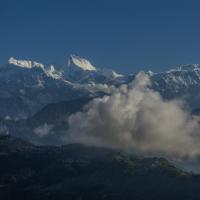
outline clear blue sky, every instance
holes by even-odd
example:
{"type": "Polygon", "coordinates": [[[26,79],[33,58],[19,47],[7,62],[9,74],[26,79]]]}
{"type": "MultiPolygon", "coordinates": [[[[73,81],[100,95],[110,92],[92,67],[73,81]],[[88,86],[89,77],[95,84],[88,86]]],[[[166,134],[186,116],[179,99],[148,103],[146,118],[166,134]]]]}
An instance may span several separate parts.
{"type": "Polygon", "coordinates": [[[63,62],[69,54],[73,53],[88,58],[95,64],[100,67],[105,67],[112,68],[124,73],[135,72],[141,69],[151,69],[155,71],[162,71],[172,65],[191,63],[200,63],[200,0],[185,0],[0,0],[0,64],[4,63],[11,55],[17,58],[32,59],[43,62],[63,62]]]}

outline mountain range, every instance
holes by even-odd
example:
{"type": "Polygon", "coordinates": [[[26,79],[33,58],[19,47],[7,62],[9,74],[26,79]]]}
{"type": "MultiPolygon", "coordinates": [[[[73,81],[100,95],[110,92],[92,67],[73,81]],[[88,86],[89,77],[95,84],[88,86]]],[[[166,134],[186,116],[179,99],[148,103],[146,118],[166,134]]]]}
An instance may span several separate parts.
{"type": "Polygon", "coordinates": [[[113,81],[118,82],[123,76],[111,70],[97,69],[88,61],[77,56],[71,55],[68,60],[68,64],[63,66],[45,65],[35,61],[17,60],[12,57],[8,60],[8,63],[0,67],[0,117],[5,117],[15,119],[22,119],[31,116],[47,104],[57,102],[64,100],[76,99],[82,97],[95,95],[102,92],[109,92],[108,83],[113,81]]]}
{"type": "MultiPolygon", "coordinates": [[[[12,57],[8,60],[7,64],[0,67],[0,117],[10,119],[24,119],[32,116],[45,106],[51,103],[56,103],[63,101],[88,97],[94,97],[105,94],[109,95],[114,89],[122,84],[127,84],[134,80],[135,74],[127,75],[120,74],[110,69],[99,68],[91,64],[91,62],[85,59],[75,55],[70,55],[65,65],[60,65],[56,66],[43,64],[35,61],[22,60],[18,60],[12,57]]],[[[152,87],[162,95],[165,99],[178,98],[183,98],[189,105],[192,109],[200,106],[200,97],[198,93],[200,86],[200,65],[194,64],[192,65],[181,65],[165,72],[159,73],[154,73],[150,71],[145,72],[150,76],[152,83],[152,87]]]]}
{"type": "MultiPolygon", "coordinates": [[[[136,74],[127,75],[118,73],[113,70],[95,67],[90,61],[75,55],[70,55],[65,65],[56,65],[58,66],[43,64],[35,61],[19,60],[11,57],[6,64],[0,67],[0,159],[1,163],[0,170],[0,199],[31,199],[35,200],[60,199],[95,199],[99,200],[106,199],[139,199],[143,200],[150,199],[200,199],[199,186],[200,180],[199,175],[187,171],[189,169],[199,172],[199,159],[195,165],[191,162],[174,160],[170,162],[164,158],[154,157],[144,157],[134,151],[108,148],[79,144],[67,144],[63,139],[69,127],[66,119],[72,114],[82,111],[89,102],[95,98],[110,95],[114,92],[123,84],[129,85],[135,80],[136,74]]],[[[151,88],[160,93],[164,100],[179,98],[184,100],[187,106],[193,115],[200,115],[200,65],[193,64],[176,66],[166,72],[156,73],[149,71],[145,72],[151,80],[151,88]]]]}
{"type": "MultiPolygon", "coordinates": [[[[36,61],[18,60],[11,57],[6,64],[0,67],[0,134],[9,134],[21,137],[40,144],[59,144],[63,142],[60,140],[61,136],[66,133],[67,126],[66,121],[67,116],[71,114],[79,111],[93,98],[112,94],[121,84],[130,84],[135,78],[136,74],[125,75],[117,73],[113,70],[99,68],[93,65],[90,61],[75,55],[70,55],[65,65],[61,65],[55,66],[42,64],[36,61]],[[45,135],[47,132],[52,134],[45,135]]],[[[190,110],[195,113],[200,107],[200,65],[195,64],[191,65],[181,65],[161,73],[155,73],[151,71],[144,72],[149,75],[152,84],[150,87],[159,92],[164,99],[171,99],[178,98],[183,99],[190,110]]]]}

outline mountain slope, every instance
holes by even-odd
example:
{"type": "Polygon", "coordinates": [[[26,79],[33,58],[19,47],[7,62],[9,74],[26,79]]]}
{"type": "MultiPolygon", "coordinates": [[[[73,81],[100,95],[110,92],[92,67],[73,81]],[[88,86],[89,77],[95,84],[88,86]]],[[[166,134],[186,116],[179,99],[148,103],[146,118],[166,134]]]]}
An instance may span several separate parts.
{"type": "MultiPolygon", "coordinates": [[[[58,79],[48,75],[48,70],[52,67],[33,61],[19,61],[14,58],[10,59],[8,65],[0,67],[0,118],[0,134],[9,134],[28,139],[34,143],[45,144],[59,144],[63,142],[61,139],[68,129],[67,118],[70,114],[80,111],[91,99],[105,95],[110,95],[118,87],[122,84],[129,84],[135,79],[135,75],[119,76],[113,78],[109,71],[95,67],[88,60],[72,55],[74,56],[70,56],[68,65],[63,65],[62,67],[55,69],[55,74],[61,74],[58,79]],[[69,78],[70,73],[69,69],[73,71],[72,69],[81,71],[82,76],[76,76],[77,80],[69,78]],[[16,117],[20,119],[15,120],[16,117]],[[27,118],[26,120],[22,118],[27,118]]],[[[150,77],[153,89],[157,91],[162,95],[164,99],[169,99],[180,98],[185,100],[188,104],[191,111],[200,107],[200,65],[182,65],[168,71],[160,73],[146,72],[150,77]]]]}
{"type": "Polygon", "coordinates": [[[185,100],[189,105],[192,109],[200,106],[200,97],[199,93],[200,89],[200,65],[194,64],[192,65],[181,65],[175,68],[165,72],[151,75],[151,79],[153,84],[153,88],[157,91],[166,99],[181,98],[185,100]]]}
{"type": "Polygon", "coordinates": [[[8,61],[8,63],[0,67],[0,113],[0,117],[22,118],[26,118],[34,114],[44,106],[50,103],[90,96],[94,95],[99,92],[108,92],[109,88],[105,84],[111,80],[115,80],[117,73],[113,71],[105,71],[97,69],[87,60],[74,55],[69,57],[68,64],[61,67],[60,66],[46,65],[35,61],[25,60],[18,60],[12,57],[8,61]]]}
{"type": "Polygon", "coordinates": [[[77,82],[82,84],[89,83],[100,83],[102,84],[107,83],[111,80],[121,78],[124,76],[120,74],[119,74],[114,71],[109,69],[105,69],[97,68],[91,64],[91,62],[85,59],[75,55],[70,55],[68,61],[67,65],[64,70],[64,78],[71,81],[72,82],[77,82]]]}
{"type": "MultiPolygon", "coordinates": [[[[93,65],[90,61],[75,55],[70,55],[66,64],[59,66],[47,65],[35,61],[23,60],[18,60],[12,57],[8,61],[8,63],[0,67],[0,117],[15,118],[20,119],[27,118],[33,115],[45,106],[52,103],[86,97],[95,97],[99,95],[112,93],[114,89],[122,84],[127,84],[133,81],[136,75],[125,75],[119,74],[112,70],[103,68],[99,68],[93,65]]],[[[181,65],[165,72],[159,73],[147,72],[152,80],[152,87],[162,95],[164,99],[182,98],[187,102],[192,109],[200,106],[200,65],[195,64],[193,65],[181,65]]]]}
{"type": "Polygon", "coordinates": [[[125,152],[116,151],[103,148],[89,147],[81,145],[70,145],[59,147],[46,147],[30,145],[30,148],[27,148],[27,143],[8,137],[0,137],[0,158],[1,162],[0,171],[0,199],[28,199],[32,200],[61,199],[93,199],[97,200],[108,199],[108,200],[115,199],[116,200],[127,199],[155,200],[180,199],[184,200],[189,199],[199,199],[200,195],[200,180],[199,176],[184,172],[178,169],[166,160],[161,158],[146,158],[134,156],[125,152]],[[7,151],[9,147],[15,146],[15,150],[7,151]],[[5,142],[7,146],[5,150],[5,142]]]}

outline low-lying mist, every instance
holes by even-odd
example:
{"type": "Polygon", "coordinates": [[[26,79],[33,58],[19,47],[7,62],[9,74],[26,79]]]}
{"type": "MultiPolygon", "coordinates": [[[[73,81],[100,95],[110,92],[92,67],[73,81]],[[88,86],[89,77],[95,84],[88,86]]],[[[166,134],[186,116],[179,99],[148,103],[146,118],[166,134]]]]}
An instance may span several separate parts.
{"type": "Polygon", "coordinates": [[[179,100],[173,100],[167,101],[162,98],[159,93],[153,90],[149,87],[151,84],[149,77],[145,73],[141,72],[137,76],[134,82],[129,85],[123,85],[110,96],[106,96],[92,100],[87,106],[85,106],[83,111],[73,114],[68,118],[67,122],[69,126],[67,133],[64,137],[65,142],[70,143],[74,142],[100,146],[130,150],[140,153],[144,155],[163,156],[176,159],[194,158],[199,156],[200,152],[199,144],[200,142],[200,123],[199,125],[200,118],[198,117],[191,116],[190,112],[186,110],[183,102],[179,100]]]}

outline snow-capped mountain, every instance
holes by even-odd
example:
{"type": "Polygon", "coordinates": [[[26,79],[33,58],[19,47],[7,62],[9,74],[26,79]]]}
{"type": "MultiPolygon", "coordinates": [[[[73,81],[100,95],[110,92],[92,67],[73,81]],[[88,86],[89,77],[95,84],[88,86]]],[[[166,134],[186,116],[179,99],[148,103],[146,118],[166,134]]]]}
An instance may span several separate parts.
{"type": "Polygon", "coordinates": [[[60,72],[56,71],[53,65],[45,65],[41,63],[35,61],[25,60],[18,60],[12,57],[8,60],[8,65],[18,67],[29,69],[38,69],[42,71],[49,77],[53,78],[54,79],[61,79],[62,74],[60,72]]]}
{"type": "Polygon", "coordinates": [[[75,94],[71,84],[62,80],[62,74],[55,70],[54,66],[50,65],[44,65],[35,61],[17,60],[13,58],[10,58],[7,64],[3,65],[0,69],[0,117],[4,117],[8,116],[12,118],[25,118],[33,114],[44,106],[49,103],[67,99],[76,98],[82,93],[75,94]]]}
{"type": "Polygon", "coordinates": [[[85,59],[75,55],[70,55],[67,64],[67,66],[65,66],[63,73],[65,79],[69,80],[72,82],[77,82],[82,84],[85,83],[89,83],[93,82],[98,83],[108,83],[110,80],[115,79],[122,77],[124,76],[112,70],[106,69],[98,68],[91,64],[91,62],[85,59]]]}
{"type": "Polygon", "coordinates": [[[159,73],[153,73],[151,76],[152,81],[154,89],[160,92],[160,93],[163,97],[168,99],[175,98],[181,98],[185,100],[190,106],[192,108],[199,107],[200,105],[200,65],[196,64],[191,64],[193,65],[181,65],[177,67],[171,69],[165,72],[159,73]]]}
{"type": "MultiPolygon", "coordinates": [[[[110,94],[115,88],[124,83],[129,83],[134,79],[135,75],[125,75],[119,74],[111,69],[107,69],[94,66],[91,62],[84,58],[74,55],[70,55],[65,65],[59,66],[47,65],[39,62],[27,60],[18,60],[12,57],[8,60],[7,64],[0,67],[0,117],[17,118],[25,118],[31,116],[47,104],[57,102],[64,100],[76,99],[82,97],[88,97],[96,96],[100,94],[110,94]]],[[[193,65],[182,65],[161,73],[154,73],[151,71],[146,72],[148,73],[152,81],[152,86],[155,90],[159,91],[162,96],[167,99],[181,97],[185,99],[192,108],[200,107],[200,65],[195,64],[193,65]]]]}
{"type": "Polygon", "coordinates": [[[85,59],[75,55],[70,55],[65,66],[63,66],[63,74],[64,78],[73,82],[81,82],[81,80],[88,76],[92,74],[93,75],[97,70],[89,61],[85,59]]]}
{"type": "Polygon", "coordinates": [[[44,65],[40,63],[34,61],[20,60],[16,60],[16,59],[12,57],[8,60],[8,64],[13,65],[24,68],[30,68],[28,69],[35,67],[37,67],[44,68],[44,65]]]}
{"type": "MultiPolygon", "coordinates": [[[[93,98],[105,95],[109,95],[113,92],[122,84],[128,84],[134,80],[136,74],[128,75],[121,75],[112,70],[104,69],[94,66],[91,62],[83,58],[77,56],[71,55],[66,64],[59,66],[47,65],[35,61],[19,60],[12,58],[8,60],[8,63],[0,67],[0,134],[12,134],[18,137],[26,138],[26,139],[44,144],[56,144],[60,142],[58,135],[65,134],[67,128],[66,117],[71,114],[81,110],[93,98]],[[40,138],[44,131],[50,131],[50,136],[40,138]],[[16,119],[29,118],[25,120],[14,120],[16,119]]],[[[197,114],[199,113],[200,103],[200,65],[195,64],[193,65],[182,65],[175,67],[165,72],[159,73],[155,73],[151,71],[146,72],[149,76],[152,82],[152,88],[160,93],[164,99],[170,99],[179,98],[183,99],[188,103],[188,107],[197,114]]]]}
{"type": "Polygon", "coordinates": [[[39,62],[28,60],[19,60],[11,57],[6,64],[0,67],[0,117],[25,118],[30,116],[47,104],[86,96],[96,95],[96,93],[102,92],[109,93],[109,89],[107,83],[112,80],[117,80],[117,77],[121,77],[117,73],[111,70],[102,70],[95,67],[87,60],[74,55],[71,55],[68,60],[67,65],[59,66],[47,65],[39,62]]]}
{"type": "Polygon", "coordinates": [[[70,55],[69,59],[68,60],[68,65],[69,67],[73,66],[73,68],[77,68],[77,70],[90,71],[94,71],[98,70],[90,63],[91,62],[87,60],[78,56],[74,55],[70,55]]]}

